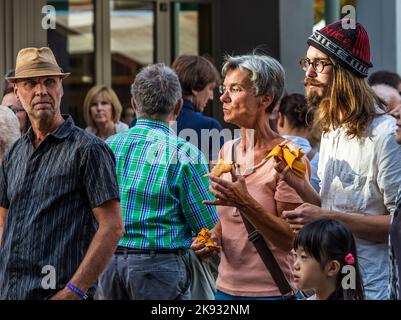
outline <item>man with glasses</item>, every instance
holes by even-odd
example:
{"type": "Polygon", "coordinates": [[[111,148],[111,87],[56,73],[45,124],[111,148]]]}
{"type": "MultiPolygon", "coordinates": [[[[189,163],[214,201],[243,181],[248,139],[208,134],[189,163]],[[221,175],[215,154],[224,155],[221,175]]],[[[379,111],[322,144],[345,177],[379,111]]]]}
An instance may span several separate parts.
{"type": "Polygon", "coordinates": [[[301,66],[305,72],[305,81],[306,95],[311,108],[315,109],[323,131],[321,142],[318,172],[321,188],[320,197],[306,179],[298,179],[280,163],[277,169],[281,174],[297,191],[306,203],[292,211],[283,212],[283,215],[295,230],[318,218],[328,217],[344,222],[353,232],[357,240],[358,258],[363,277],[367,299],[387,299],[388,295],[387,291],[389,275],[388,252],[388,240],[391,215],[394,211],[397,191],[401,183],[401,149],[395,141],[395,119],[386,113],[378,98],[365,81],[370,67],[370,47],[367,32],[361,24],[356,23],[354,28],[350,28],[349,20],[339,20],[314,33],[308,40],[309,48],[305,58],[300,61],[301,66]]]}
{"type": "Polygon", "coordinates": [[[103,141],[75,126],[70,116],[63,116],[60,112],[60,105],[63,94],[62,80],[70,74],[64,73],[58,65],[50,48],[24,48],[17,55],[15,75],[6,79],[13,84],[15,94],[29,116],[32,126],[25,136],[19,139],[5,155],[0,168],[0,300],[41,299],[73,300],[86,299],[94,293],[96,281],[111,257],[123,232],[115,165],[115,159],[112,152],[103,141]]]}

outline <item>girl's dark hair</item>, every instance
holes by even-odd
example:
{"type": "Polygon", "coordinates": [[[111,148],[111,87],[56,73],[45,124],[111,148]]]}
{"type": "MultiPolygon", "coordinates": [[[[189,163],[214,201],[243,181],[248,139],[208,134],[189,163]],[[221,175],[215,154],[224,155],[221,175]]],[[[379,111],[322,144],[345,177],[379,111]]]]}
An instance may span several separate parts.
{"type": "Polygon", "coordinates": [[[376,72],[372,73],[368,79],[368,83],[371,87],[372,86],[379,84],[385,84],[394,88],[398,91],[400,89],[398,88],[401,83],[401,76],[396,73],[389,71],[385,70],[381,70],[376,72]]]}
{"type": "Polygon", "coordinates": [[[297,235],[294,241],[294,249],[296,250],[300,247],[309,255],[310,255],[319,262],[322,268],[330,261],[337,260],[340,264],[340,270],[337,277],[337,290],[327,299],[334,300],[364,300],[364,293],[361,275],[359,270],[356,246],[354,238],[351,232],[347,226],[340,222],[332,219],[320,219],[304,226],[297,235]],[[345,258],[350,252],[355,260],[353,267],[355,268],[356,284],[355,290],[351,289],[343,289],[342,280],[347,274],[340,273],[345,264],[346,266],[345,258]]]}
{"type": "Polygon", "coordinates": [[[292,128],[306,128],[312,124],[314,115],[312,111],[308,109],[307,101],[304,95],[300,94],[293,94],[289,95],[285,95],[282,99],[279,106],[279,112],[288,119],[289,122],[292,128]]]}

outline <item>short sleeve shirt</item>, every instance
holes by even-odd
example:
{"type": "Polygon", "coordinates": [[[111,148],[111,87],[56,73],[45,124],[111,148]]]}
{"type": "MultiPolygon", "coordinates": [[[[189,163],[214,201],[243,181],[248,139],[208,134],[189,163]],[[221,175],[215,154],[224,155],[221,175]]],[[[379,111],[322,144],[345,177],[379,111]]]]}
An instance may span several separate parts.
{"type": "MultiPolygon", "coordinates": [[[[253,244],[248,239],[248,234],[238,209],[233,207],[217,206],[222,229],[222,253],[216,285],[218,290],[231,295],[239,296],[260,297],[277,296],[282,295],[253,244]]],[[[273,166],[275,161],[271,158],[253,166],[253,173],[244,175],[248,191],[270,214],[276,215],[276,201],[291,203],[299,203],[303,202],[296,192],[283,181],[278,179],[273,166]]],[[[292,272],[293,259],[291,253],[281,250],[268,241],[266,242],[290,284],[293,282],[292,272]]],[[[229,154],[233,143],[232,141],[224,145],[222,151],[222,157],[227,160],[231,159],[229,154]]],[[[223,174],[222,179],[231,179],[231,174],[223,174]]]]}
{"type": "Polygon", "coordinates": [[[68,117],[56,130],[45,138],[35,149],[32,144],[33,132],[29,132],[16,142],[5,157],[0,169],[0,206],[8,209],[0,249],[0,299],[41,299],[49,295],[52,280],[44,277],[52,271],[55,275],[55,290],[61,290],[76,271],[83,259],[97,228],[97,222],[91,210],[110,200],[119,198],[114,157],[112,152],[106,144],[96,137],[75,126],[72,119],[68,117]]]}
{"type": "Polygon", "coordinates": [[[212,206],[207,206],[201,202],[213,198],[208,189],[209,185],[209,179],[203,176],[208,172],[207,162],[202,153],[193,145],[178,137],[174,131],[164,122],[157,120],[145,118],[139,118],[135,127],[111,137],[106,141],[115,154],[117,175],[120,191],[122,215],[125,231],[119,242],[120,246],[137,249],[151,250],[189,248],[192,242],[192,233],[196,234],[204,227],[211,229],[218,220],[216,209],[212,206]]]}

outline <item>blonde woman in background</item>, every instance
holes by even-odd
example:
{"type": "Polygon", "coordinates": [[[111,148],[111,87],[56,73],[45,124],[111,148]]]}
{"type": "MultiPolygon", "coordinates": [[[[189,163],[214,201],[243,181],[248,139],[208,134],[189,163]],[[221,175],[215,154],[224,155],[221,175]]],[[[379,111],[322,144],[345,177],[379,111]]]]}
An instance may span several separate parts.
{"type": "Polygon", "coordinates": [[[120,118],[122,110],[121,104],[116,94],[113,89],[105,85],[98,85],[91,88],[87,94],[84,101],[84,116],[86,123],[88,126],[85,130],[98,136],[100,139],[105,140],[109,137],[126,129],[129,129],[127,124],[120,122],[120,118]]]}

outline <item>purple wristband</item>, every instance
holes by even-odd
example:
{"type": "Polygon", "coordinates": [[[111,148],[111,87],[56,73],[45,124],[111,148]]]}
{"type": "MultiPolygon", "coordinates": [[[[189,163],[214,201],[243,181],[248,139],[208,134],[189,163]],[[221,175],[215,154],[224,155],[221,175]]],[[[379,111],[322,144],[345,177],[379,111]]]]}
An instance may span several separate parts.
{"type": "Polygon", "coordinates": [[[83,299],[85,300],[89,298],[87,294],[78,288],[73,285],[72,283],[68,282],[66,286],[68,289],[75,293],[83,299]]]}

